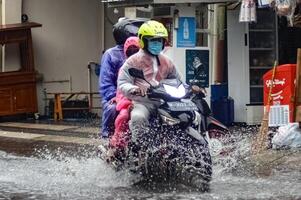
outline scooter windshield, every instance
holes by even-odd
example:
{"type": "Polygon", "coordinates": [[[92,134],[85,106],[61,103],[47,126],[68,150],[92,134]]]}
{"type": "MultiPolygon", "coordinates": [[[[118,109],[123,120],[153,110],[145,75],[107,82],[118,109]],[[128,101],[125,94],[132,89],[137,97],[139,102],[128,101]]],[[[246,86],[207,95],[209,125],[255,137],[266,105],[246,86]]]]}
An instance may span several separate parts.
{"type": "Polygon", "coordinates": [[[177,98],[181,98],[185,96],[186,95],[186,91],[184,85],[182,84],[178,87],[171,86],[169,85],[163,84],[163,86],[166,92],[167,93],[171,96],[177,98]]]}

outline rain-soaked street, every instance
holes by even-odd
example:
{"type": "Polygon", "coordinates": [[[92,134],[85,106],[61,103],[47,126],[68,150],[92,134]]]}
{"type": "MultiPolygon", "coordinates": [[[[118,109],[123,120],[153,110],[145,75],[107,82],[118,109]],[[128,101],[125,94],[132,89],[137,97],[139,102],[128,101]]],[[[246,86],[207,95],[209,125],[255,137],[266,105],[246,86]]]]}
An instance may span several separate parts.
{"type": "Polygon", "coordinates": [[[250,137],[243,133],[245,131],[255,131],[243,129],[233,134],[235,141],[227,148],[232,150],[227,154],[213,156],[214,166],[214,173],[210,191],[205,193],[192,190],[192,188],[176,185],[171,188],[167,186],[159,185],[151,189],[143,187],[133,184],[134,176],[126,172],[116,172],[112,169],[89,149],[74,150],[71,155],[66,153],[60,149],[44,147],[40,149],[36,149],[32,155],[28,156],[0,151],[0,199],[155,199],[167,199],[171,200],[186,199],[301,199],[301,168],[295,166],[300,166],[300,160],[288,166],[284,163],[269,167],[263,166],[255,168],[252,164],[248,164],[250,145],[250,137]]]}

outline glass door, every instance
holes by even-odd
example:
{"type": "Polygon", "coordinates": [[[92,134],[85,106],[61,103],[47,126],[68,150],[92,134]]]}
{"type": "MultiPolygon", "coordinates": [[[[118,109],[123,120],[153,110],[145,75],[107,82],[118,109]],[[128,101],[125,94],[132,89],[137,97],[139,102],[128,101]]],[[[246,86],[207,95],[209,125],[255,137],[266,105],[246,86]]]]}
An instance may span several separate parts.
{"type": "Polygon", "coordinates": [[[267,9],[257,9],[257,23],[249,24],[249,54],[250,86],[250,104],[263,104],[263,83],[262,78],[265,73],[273,67],[274,62],[277,58],[277,47],[278,49],[277,40],[277,34],[276,17],[275,13],[271,10],[267,9]]]}

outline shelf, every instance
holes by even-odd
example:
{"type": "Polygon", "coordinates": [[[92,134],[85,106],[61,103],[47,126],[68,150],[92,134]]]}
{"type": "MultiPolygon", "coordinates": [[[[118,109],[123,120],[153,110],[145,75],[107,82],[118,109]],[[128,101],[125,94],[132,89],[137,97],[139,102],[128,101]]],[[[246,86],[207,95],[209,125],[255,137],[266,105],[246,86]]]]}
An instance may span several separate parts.
{"type": "Polygon", "coordinates": [[[249,29],[250,32],[272,32],[275,30],[271,29],[249,29]]]}
{"type": "Polygon", "coordinates": [[[254,51],[271,51],[275,49],[273,48],[249,48],[249,50],[254,51]]]}
{"type": "Polygon", "coordinates": [[[272,69],[272,67],[270,66],[250,66],[250,69],[272,69]]]}
{"type": "Polygon", "coordinates": [[[250,88],[263,88],[263,85],[250,85],[250,88]]]}
{"type": "MultiPolygon", "coordinates": [[[[250,104],[250,106],[264,106],[263,102],[252,102],[252,104],[250,104]],[[253,105],[253,104],[254,104],[255,105],[253,105]]],[[[248,106],[248,105],[247,104],[247,106],[248,106]]]]}
{"type": "Polygon", "coordinates": [[[276,14],[267,9],[263,10],[259,9],[257,15],[259,16],[256,24],[249,24],[248,28],[249,40],[249,46],[248,51],[249,55],[249,83],[250,99],[250,103],[263,103],[263,94],[264,84],[262,78],[264,74],[268,71],[272,69],[273,63],[277,56],[277,51],[278,47],[277,40],[277,19],[276,14]]]}

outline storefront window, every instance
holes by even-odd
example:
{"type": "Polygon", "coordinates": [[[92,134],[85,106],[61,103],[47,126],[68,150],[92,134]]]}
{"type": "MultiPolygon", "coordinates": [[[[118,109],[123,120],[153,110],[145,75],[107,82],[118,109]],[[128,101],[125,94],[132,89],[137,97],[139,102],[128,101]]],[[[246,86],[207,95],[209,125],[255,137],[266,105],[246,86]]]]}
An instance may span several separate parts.
{"type": "Polygon", "coordinates": [[[201,4],[197,7],[196,8],[196,46],[207,47],[208,47],[208,39],[209,35],[208,24],[208,7],[205,5],[201,4]]]}

